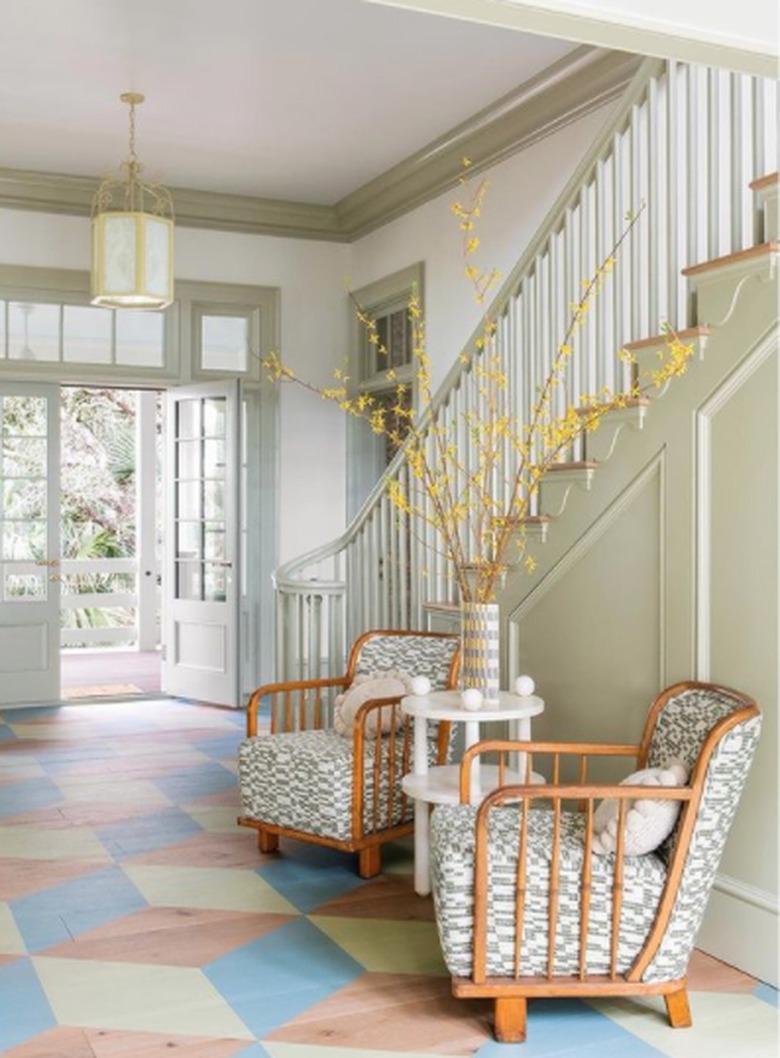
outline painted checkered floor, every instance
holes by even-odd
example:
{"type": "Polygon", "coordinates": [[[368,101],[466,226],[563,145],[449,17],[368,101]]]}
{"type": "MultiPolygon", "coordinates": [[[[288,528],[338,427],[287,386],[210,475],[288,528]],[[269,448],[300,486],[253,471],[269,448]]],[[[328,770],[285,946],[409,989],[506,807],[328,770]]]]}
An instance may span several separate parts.
{"type": "Polygon", "coordinates": [[[530,1006],[528,1043],[501,1046],[491,1040],[488,1004],[453,1000],[436,939],[431,903],[413,895],[409,845],[390,846],[384,876],[369,882],[358,880],[349,857],[285,841],[280,856],[259,855],[253,833],[236,827],[235,752],[244,724],[241,715],[183,702],[145,701],[6,711],[0,715],[0,1054],[15,1058],[159,1058],[175,1053],[185,1058],[379,1058],[436,1054],[493,1058],[768,1058],[776,1054],[776,991],[698,953],[691,967],[693,1030],[670,1030],[659,1001],[537,1001],[530,1006]]]}

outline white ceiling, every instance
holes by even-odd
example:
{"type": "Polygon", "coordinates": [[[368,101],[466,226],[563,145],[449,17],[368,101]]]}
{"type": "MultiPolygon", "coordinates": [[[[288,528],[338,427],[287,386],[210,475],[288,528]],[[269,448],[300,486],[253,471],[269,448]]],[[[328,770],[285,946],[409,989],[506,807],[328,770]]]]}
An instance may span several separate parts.
{"type": "Polygon", "coordinates": [[[131,89],[144,92],[148,100],[138,111],[138,152],[149,176],[177,186],[331,205],[525,81],[574,48],[572,43],[348,0],[3,0],[0,27],[0,166],[97,177],[114,168],[127,152],[127,114],[118,94],[131,89]]]}

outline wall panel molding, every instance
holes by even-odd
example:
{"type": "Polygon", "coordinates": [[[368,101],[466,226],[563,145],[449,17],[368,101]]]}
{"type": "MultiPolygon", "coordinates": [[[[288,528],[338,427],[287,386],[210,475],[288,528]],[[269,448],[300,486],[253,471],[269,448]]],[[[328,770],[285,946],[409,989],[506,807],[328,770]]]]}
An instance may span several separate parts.
{"type": "Polygon", "coordinates": [[[661,618],[660,630],[663,644],[664,606],[663,573],[665,562],[664,491],[666,450],[662,447],[605,509],[601,514],[553,566],[510,614],[508,619],[511,624],[518,624],[592,548],[595,544],[617,521],[654,479],[658,479],[660,500],[659,507],[659,556],[661,573],[659,591],[659,611],[661,618]]]}
{"type": "Polygon", "coordinates": [[[778,348],[778,332],[776,324],[722,381],[695,412],[694,496],[695,568],[694,614],[695,632],[695,679],[710,680],[711,664],[711,568],[712,466],[712,427],[715,416],[778,348]]]}

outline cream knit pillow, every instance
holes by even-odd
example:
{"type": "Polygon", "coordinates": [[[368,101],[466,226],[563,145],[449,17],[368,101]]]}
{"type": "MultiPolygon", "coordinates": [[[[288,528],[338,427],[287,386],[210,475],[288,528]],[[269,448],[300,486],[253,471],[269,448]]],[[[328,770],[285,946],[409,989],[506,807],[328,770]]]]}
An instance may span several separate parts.
{"type": "MultiPolygon", "coordinates": [[[[680,811],[681,802],[669,800],[636,799],[628,803],[624,816],[625,835],[624,850],[626,856],[638,856],[653,851],[672,833],[680,811]]],[[[604,855],[615,852],[617,842],[618,813],[619,801],[614,798],[607,798],[597,806],[593,820],[593,852],[604,855]]],[[[619,785],[666,786],[681,786],[686,783],[688,775],[685,765],[679,761],[673,761],[666,768],[656,767],[635,772],[623,780],[619,785]]]]}
{"type": "MultiPolygon", "coordinates": [[[[412,693],[412,676],[403,669],[391,669],[357,676],[349,688],[342,694],[336,697],[334,704],[334,725],[336,732],[345,737],[352,737],[357,712],[363,704],[373,699],[404,696],[412,693]]],[[[392,710],[390,706],[371,712],[366,722],[366,735],[375,736],[380,713],[383,733],[388,733],[392,726],[392,710]]],[[[396,709],[396,729],[401,728],[403,721],[400,709],[396,709]]]]}

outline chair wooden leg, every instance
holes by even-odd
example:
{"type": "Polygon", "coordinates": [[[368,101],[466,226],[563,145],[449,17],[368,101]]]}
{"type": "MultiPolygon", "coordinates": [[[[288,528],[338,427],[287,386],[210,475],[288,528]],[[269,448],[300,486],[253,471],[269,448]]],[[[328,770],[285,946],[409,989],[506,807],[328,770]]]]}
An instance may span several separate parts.
{"type": "Polygon", "coordinates": [[[527,1026],[527,1001],[525,997],[504,997],[495,999],[495,1037],[500,1042],[524,1042],[526,1038],[527,1026]]]}
{"type": "Polygon", "coordinates": [[[372,845],[359,850],[358,857],[358,873],[361,878],[368,879],[375,877],[381,872],[381,849],[379,845],[372,845]]]}
{"type": "Polygon", "coordinates": [[[279,836],[262,828],[258,828],[258,848],[260,852],[265,854],[272,853],[278,850],[279,836]]]}
{"type": "Polygon", "coordinates": [[[675,1028],[689,1027],[692,1025],[692,1021],[686,988],[683,988],[678,991],[664,995],[668,1019],[671,1026],[675,1028]]]}

